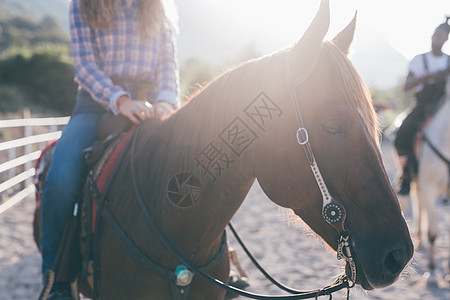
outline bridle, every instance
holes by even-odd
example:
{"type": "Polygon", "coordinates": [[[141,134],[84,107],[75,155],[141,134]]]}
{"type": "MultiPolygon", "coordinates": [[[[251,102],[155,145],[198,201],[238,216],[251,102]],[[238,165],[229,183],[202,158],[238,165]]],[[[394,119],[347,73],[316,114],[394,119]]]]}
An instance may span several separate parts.
{"type": "Polygon", "coordinates": [[[296,91],[296,88],[309,78],[315,69],[322,49],[322,45],[319,50],[315,55],[308,69],[301,77],[295,80],[292,78],[288,57],[286,58],[285,63],[286,79],[290,96],[294,109],[298,125],[298,129],[296,135],[297,141],[302,147],[305,153],[309,165],[322,195],[322,215],[326,222],[335,228],[339,235],[337,251],[337,260],[343,259],[350,265],[351,277],[349,279],[352,283],[352,287],[356,282],[356,264],[353,258],[352,254],[350,236],[348,232],[345,228],[346,211],[342,204],[341,204],[332,197],[322,176],[313,153],[311,145],[309,142],[309,137],[307,129],[305,128],[296,91]]]}
{"type": "Polygon", "coordinates": [[[136,179],[134,155],[138,129],[133,134],[130,152],[130,164],[131,178],[135,194],[142,211],[147,221],[165,247],[169,249],[175,257],[181,261],[184,265],[180,265],[177,269],[183,269],[182,275],[188,278],[186,285],[189,285],[192,279],[192,272],[201,276],[211,283],[224,289],[248,298],[257,299],[306,299],[313,298],[318,299],[319,296],[328,295],[332,298],[332,293],[345,288],[347,289],[347,299],[349,299],[349,290],[355,285],[356,279],[356,265],[353,259],[350,242],[350,235],[345,229],[344,225],[346,214],[345,209],[342,205],[332,198],[324,181],[314,157],[311,146],[308,139],[308,132],[304,126],[299,107],[299,102],[295,90],[297,86],[305,81],[312,73],[315,69],[320,51],[316,55],[308,71],[300,79],[295,81],[291,80],[290,71],[286,63],[286,77],[289,87],[291,99],[293,102],[299,127],[297,131],[297,142],[302,145],[315,179],[320,189],[323,200],[322,214],[325,220],[337,230],[340,236],[338,241],[337,256],[338,259],[343,259],[350,265],[351,273],[351,278],[347,278],[344,272],[335,282],[328,286],[321,289],[310,291],[301,291],[290,288],[280,283],[266,272],[262,268],[244,245],[231,224],[229,224],[230,229],[238,241],[252,261],[258,268],[262,272],[264,276],[281,289],[292,294],[275,296],[269,295],[262,295],[248,292],[226,284],[219,280],[207,274],[184,257],[179,251],[174,248],[172,244],[157,226],[152,217],[146,205],[136,179]]]}
{"type": "MultiPolygon", "coordinates": [[[[265,299],[308,299],[313,298],[318,299],[318,296],[329,295],[332,300],[332,293],[347,288],[347,299],[349,299],[349,290],[354,286],[354,282],[350,285],[347,276],[344,274],[338,277],[336,281],[329,285],[320,289],[309,291],[302,291],[290,288],[280,283],[266,272],[259,264],[244,244],[235,230],[231,223],[228,224],[231,231],[234,235],[239,243],[252,261],[263,274],[268,279],[278,287],[293,295],[264,295],[248,292],[229,285],[217,279],[212,277],[206,273],[200,268],[196,266],[184,257],[172,244],[157,226],[152,217],[146,205],[136,179],[135,164],[134,160],[135,146],[137,138],[137,130],[135,129],[132,137],[130,153],[130,163],[131,179],[133,184],[133,188],[139,204],[143,213],[147,221],[165,247],[167,247],[174,256],[181,261],[184,265],[179,265],[174,272],[176,277],[177,282],[185,282],[180,287],[183,294],[185,290],[182,287],[188,286],[193,278],[193,273],[198,274],[211,283],[224,289],[248,298],[264,300],[265,299]],[[183,270],[183,273],[178,273],[179,268],[183,270]]],[[[132,257],[141,262],[151,260],[141,254],[138,256],[131,252],[134,250],[129,247],[125,247],[132,257]]],[[[154,263],[150,264],[142,264],[151,271],[155,271],[154,263]]]]}

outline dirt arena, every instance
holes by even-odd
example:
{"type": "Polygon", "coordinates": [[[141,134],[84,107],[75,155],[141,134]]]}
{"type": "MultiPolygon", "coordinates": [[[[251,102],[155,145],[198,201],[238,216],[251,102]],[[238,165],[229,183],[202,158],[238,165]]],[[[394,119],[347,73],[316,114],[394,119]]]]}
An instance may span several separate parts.
{"type": "MultiPolygon", "coordinates": [[[[276,206],[265,196],[257,183],[256,183],[241,208],[233,219],[233,224],[250,249],[267,271],[282,282],[296,289],[313,289],[322,287],[330,283],[341,272],[343,263],[336,260],[335,255],[326,248],[323,243],[310,232],[304,224],[289,222],[289,212],[276,206]]],[[[34,199],[28,199],[0,216],[0,300],[21,299],[37,299],[41,287],[40,256],[32,238],[32,228],[31,224],[34,205],[34,199]]],[[[357,300],[376,299],[392,300],[433,299],[450,300],[450,284],[443,280],[449,255],[450,206],[441,203],[438,210],[440,235],[437,241],[437,250],[436,255],[438,284],[434,286],[427,286],[422,276],[426,270],[426,250],[418,250],[411,265],[399,281],[390,287],[367,293],[358,287],[351,290],[351,299],[357,300]]],[[[244,255],[243,251],[238,246],[229,233],[230,244],[235,246],[242,265],[248,274],[250,283],[249,291],[267,294],[282,294],[279,290],[261,276],[258,271],[244,255]]],[[[344,299],[346,293],[342,291],[334,294],[332,299],[344,299]]]]}

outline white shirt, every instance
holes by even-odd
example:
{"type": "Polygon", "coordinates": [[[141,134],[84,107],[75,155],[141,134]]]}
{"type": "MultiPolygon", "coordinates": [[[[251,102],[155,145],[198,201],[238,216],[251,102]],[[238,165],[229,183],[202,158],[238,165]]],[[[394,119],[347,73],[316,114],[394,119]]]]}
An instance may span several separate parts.
{"type": "MultiPolygon", "coordinates": [[[[435,56],[431,51],[426,53],[425,54],[428,70],[428,72],[425,68],[423,54],[418,55],[414,57],[410,63],[409,67],[409,71],[417,78],[424,76],[429,73],[432,73],[446,69],[448,66],[448,55],[444,54],[440,56],[435,56]]],[[[416,92],[420,91],[423,87],[423,84],[416,87],[416,92]]]]}

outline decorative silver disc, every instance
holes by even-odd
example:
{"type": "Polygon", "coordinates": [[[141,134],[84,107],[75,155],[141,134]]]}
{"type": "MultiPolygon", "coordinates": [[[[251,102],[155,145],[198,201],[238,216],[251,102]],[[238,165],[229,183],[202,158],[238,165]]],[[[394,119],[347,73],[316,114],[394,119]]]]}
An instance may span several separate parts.
{"type": "Polygon", "coordinates": [[[326,205],[323,209],[323,216],[328,223],[336,223],[342,220],[343,215],[343,211],[341,206],[340,205],[333,202],[331,202],[326,205]]]}

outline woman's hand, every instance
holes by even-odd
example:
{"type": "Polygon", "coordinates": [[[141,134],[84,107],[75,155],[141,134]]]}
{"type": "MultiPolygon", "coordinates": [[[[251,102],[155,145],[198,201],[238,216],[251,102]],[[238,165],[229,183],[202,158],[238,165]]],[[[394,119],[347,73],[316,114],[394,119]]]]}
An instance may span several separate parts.
{"type": "Polygon", "coordinates": [[[129,119],[135,124],[139,124],[140,122],[145,120],[149,118],[161,118],[172,113],[176,108],[173,104],[165,101],[160,101],[152,105],[148,102],[138,101],[133,100],[126,96],[122,96],[118,101],[120,104],[119,109],[120,113],[129,119]],[[124,101],[120,99],[124,97],[124,101]]]}
{"type": "Polygon", "coordinates": [[[149,102],[137,101],[132,100],[127,96],[123,96],[117,101],[121,103],[119,107],[119,112],[130,120],[135,124],[139,124],[140,122],[145,120],[153,116],[152,106],[149,102]],[[119,100],[123,97],[128,98],[124,100],[119,100]]]}
{"type": "Polygon", "coordinates": [[[152,117],[161,118],[172,113],[176,108],[174,105],[168,102],[164,101],[159,101],[153,105],[151,110],[152,112],[152,117]]]}

